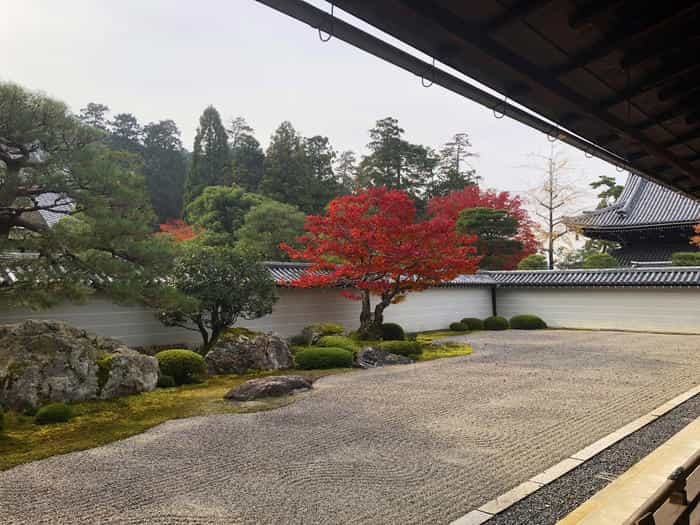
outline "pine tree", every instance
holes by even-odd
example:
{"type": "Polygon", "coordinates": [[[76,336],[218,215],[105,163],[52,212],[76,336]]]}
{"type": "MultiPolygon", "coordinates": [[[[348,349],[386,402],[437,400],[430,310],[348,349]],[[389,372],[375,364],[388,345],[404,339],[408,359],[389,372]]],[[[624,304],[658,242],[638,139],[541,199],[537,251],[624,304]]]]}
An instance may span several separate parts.
{"type": "Polygon", "coordinates": [[[218,112],[213,106],[208,106],[200,118],[200,123],[195,138],[190,171],[187,176],[185,188],[185,201],[190,202],[200,194],[205,187],[217,185],[227,186],[232,184],[231,155],[226,132],[218,112]]]}
{"type": "Polygon", "coordinates": [[[243,117],[237,117],[231,121],[227,131],[229,136],[232,155],[233,183],[250,192],[257,192],[263,175],[264,154],[259,143],[255,137],[253,128],[249,126],[243,117]]]}

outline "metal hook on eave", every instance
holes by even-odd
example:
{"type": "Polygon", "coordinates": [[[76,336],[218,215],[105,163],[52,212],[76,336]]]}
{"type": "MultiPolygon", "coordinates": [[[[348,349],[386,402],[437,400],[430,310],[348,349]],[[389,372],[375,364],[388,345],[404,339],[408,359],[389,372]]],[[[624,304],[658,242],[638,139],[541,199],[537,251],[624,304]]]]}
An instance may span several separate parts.
{"type": "Polygon", "coordinates": [[[432,61],[432,69],[431,67],[432,75],[433,79],[431,80],[426,81],[426,77],[427,69],[421,76],[421,83],[423,87],[427,88],[431,87],[434,83],[435,63],[435,59],[433,56],[432,61]]]}
{"type": "Polygon", "coordinates": [[[584,151],[584,157],[588,159],[593,158],[593,155],[589,152],[591,151],[587,149],[585,150],[584,151]]]}
{"type": "Polygon", "coordinates": [[[493,114],[496,119],[501,119],[506,115],[507,103],[508,98],[507,95],[504,98],[504,100],[493,108],[492,107],[493,114]],[[502,111],[499,111],[499,108],[503,108],[502,111]]]}
{"type": "Polygon", "coordinates": [[[552,131],[548,131],[546,135],[549,142],[552,143],[556,142],[560,137],[561,131],[560,129],[555,127],[554,129],[553,127],[554,133],[553,135],[552,131]]]}
{"type": "Polygon", "coordinates": [[[333,37],[334,23],[334,3],[331,3],[330,19],[330,27],[328,33],[327,31],[325,37],[322,29],[319,25],[318,29],[318,33],[319,39],[323,42],[328,42],[333,37]]]}

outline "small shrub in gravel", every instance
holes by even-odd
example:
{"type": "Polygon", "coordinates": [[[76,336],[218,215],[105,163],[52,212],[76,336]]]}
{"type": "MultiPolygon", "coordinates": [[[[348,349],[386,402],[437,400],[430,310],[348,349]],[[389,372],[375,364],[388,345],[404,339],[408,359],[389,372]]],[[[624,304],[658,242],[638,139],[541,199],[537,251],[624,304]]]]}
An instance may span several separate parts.
{"type": "Polygon", "coordinates": [[[418,342],[412,341],[384,341],[379,344],[379,347],[383,350],[395,354],[413,358],[416,358],[422,354],[422,347],[418,342]]]}
{"type": "Polygon", "coordinates": [[[302,369],[323,369],[352,367],[353,361],[353,353],[342,348],[326,347],[310,347],[297,352],[295,356],[295,360],[298,367],[302,369]]]}
{"type": "Polygon", "coordinates": [[[514,329],[530,330],[547,328],[546,324],[540,317],[533,315],[518,315],[510,318],[510,327],[514,329]]]}
{"type": "Polygon", "coordinates": [[[460,322],[454,322],[449,325],[449,329],[452,331],[465,331],[469,330],[468,326],[464,323],[460,322]]]}
{"type": "Polygon", "coordinates": [[[206,373],[206,367],[204,359],[200,354],[189,350],[179,349],[173,349],[160,352],[155,356],[159,363],[161,375],[171,376],[177,385],[200,382],[206,373]]]}
{"type": "Polygon", "coordinates": [[[507,319],[501,316],[493,316],[486,318],[483,322],[485,330],[505,330],[509,328],[509,323],[507,319]]]}
{"type": "Polygon", "coordinates": [[[478,318],[463,318],[460,322],[463,324],[467,325],[469,330],[481,330],[484,328],[484,324],[482,320],[478,318]]]}
{"type": "Polygon", "coordinates": [[[35,423],[40,425],[65,422],[71,419],[72,415],[72,411],[70,407],[63,403],[52,403],[43,406],[38,410],[35,419],[35,423]]]}
{"type": "Polygon", "coordinates": [[[405,333],[403,327],[396,323],[385,323],[381,325],[381,336],[382,340],[387,341],[403,341],[405,338],[405,333]]]}
{"type": "Polygon", "coordinates": [[[349,337],[345,336],[337,335],[328,335],[320,338],[316,345],[320,347],[331,347],[342,348],[346,350],[353,351],[358,350],[358,343],[354,340],[349,337]]]}
{"type": "Polygon", "coordinates": [[[160,374],[157,385],[160,388],[171,388],[176,386],[176,384],[175,380],[172,376],[160,374]]]}

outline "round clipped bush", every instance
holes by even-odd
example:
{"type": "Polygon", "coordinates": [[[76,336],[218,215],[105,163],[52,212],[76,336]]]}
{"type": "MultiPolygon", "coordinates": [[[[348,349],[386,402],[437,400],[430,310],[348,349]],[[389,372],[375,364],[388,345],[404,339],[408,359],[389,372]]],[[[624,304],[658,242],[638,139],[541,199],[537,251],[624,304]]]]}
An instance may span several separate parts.
{"type": "Polygon", "coordinates": [[[71,407],[63,403],[52,403],[43,406],[36,412],[35,423],[40,425],[65,422],[71,419],[72,413],[71,407]]]}
{"type": "Polygon", "coordinates": [[[304,335],[300,334],[296,334],[298,335],[291,336],[288,340],[289,345],[295,346],[299,346],[306,345],[307,343],[307,339],[304,335]]]}
{"type": "Polygon", "coordinates": [[[172,376],[166,375],[161,374],[158,379],[157,386],[160,388],[171,388],[176,386],[176,384],[175,380],[172,376]]]}
{"type": "Polygon", "coordinates": [[[177,385],[199,382],[206,373],[206,367],[204,359],[200,354],[189,350],[181,349],[172,349],[159,352],[155,356],[158,361],[161,375],[167,376],[171,376],[177,385]]]}
{"type": "Polygon", "coordinates": [[[417,341],[384,341],[379,344],[379,347],[383,350],[392,353],[412,358],[416,358],[422,354],[422,346],[417,341]]]}
{"type": "Polygon", "coordinates": [[[505,330],[509,328],[509,323],[507,319],[501,316],[492,316],[487,318],[483,322],[484,328],[487,330],[505,330]]]}
{"type": "Polygon", "coordinates": [[[521,329],[525,330],[542,329],[547,328],[546,323],[539,317],[535,315],[531,315],[519,315],[515,316],[510,319],[510,327],[514,329],[521,329]]]}
{"type": "Polygon", "coordinates": [[[468,327],[469,330],[481,330],[484,328],[484,324],[482,320],[478,318],[463,318],[460,322],[468,327]]]}
{"type": "Polygon", "coordinates": [[[353,353],[342,348],[330,347],[311,347],[297,352],[295,356],[295,360],[298,367],[302,369],[322,369],[351,367],[353,364],[353,353]]]}
{"type": "Polygon", "coordinates": [[[383,323],[381,326],[381,336],[382,340],[387,341],[403,341],[405,338],[405,333],[403,328],[399,324],[395,323],[383,323]]]}
{"type": "Polygon", "coordinates": [[[468,325],[462,322],[454,322],[449,325],[449,329],[452,331],[465,331],[469,330],[469,329],[468,325]]]}
{"type": "Polygon", "coordinates": [[[358,343],[354,340],[349,337],[345,336],[335,335],[327,335],[329,336],[324,336],[319,339],[316,345],[322,347],[332,347],[345,349],[353,352],[358,349],[358,343]]]}

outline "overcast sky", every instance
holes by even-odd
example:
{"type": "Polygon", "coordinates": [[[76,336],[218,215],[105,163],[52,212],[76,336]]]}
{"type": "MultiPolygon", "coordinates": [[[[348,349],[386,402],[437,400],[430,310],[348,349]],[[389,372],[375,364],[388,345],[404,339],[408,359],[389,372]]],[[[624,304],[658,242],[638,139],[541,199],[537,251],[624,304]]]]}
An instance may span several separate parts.
{"type": "MultiPolygon", "coordinates": [[[[438,147],[457,132],[468,132],[478,157],[473,164],[487,186],[521,193],[536,184],[537,172],[520,167],[533,162],[528,155],[546,153],[550,146],[544,135],[507,118],[496,120],[491,111],[437,86],[422,88],[419,78],[336,39],[323,44],[314,29],[251,0],[119,0],[0,0],[0,77],[64,100],[76,112],[90,101],[107,104],[113,113],[132,112],[142,123],[169,118],[175,120],[189,150],[203,108],[212,103],[226,120],[241,114],[251,124],[264,147],[281,120],[289,120],[304,136],[327,135],[336,150],[352,149],[362,154],[368,139],[368,130],[380,117],[397,117],[410,141],[438,147]]],[[[585,158],[582,152],[562,145],[582,186],[603,174],[625,178],[604,162],[585,158]]],[[[330,9],[324,0],[311,1],[320,8],[330,9]]]]}

